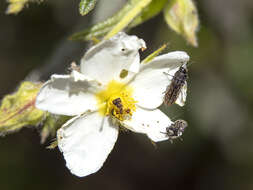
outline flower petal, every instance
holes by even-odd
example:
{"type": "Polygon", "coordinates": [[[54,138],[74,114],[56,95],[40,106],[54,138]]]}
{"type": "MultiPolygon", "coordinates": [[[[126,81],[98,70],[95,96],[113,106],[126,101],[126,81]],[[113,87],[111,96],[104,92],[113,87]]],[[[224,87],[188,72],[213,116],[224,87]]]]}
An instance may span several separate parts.
{"type": "Polygon", "coordinates": [[[70,75],[52,75],[50,80],[44,84],[37,96],[36,101],[36,107],[39,109],[48,111],[55,114],[66,115],[72,116],[77,115],[83,113],[88,110],[97,110],[96,99],[94,94],[99,88],[100,90],[99,84],[95,81],[87,78],[83,75],[75,71],[70,75]]]}
{"type": "MultiPolygon", "coordinates": [[[[138,51],[141,47],[145,47],[145,42],[141,39],[139,39],[135,36],[129,36],[126,34],[121,32],[116,35],[109,40],[103,41],[90,49],[84,56],[81,61],[81,72],[85,75],[89,76],[104,84],[106,84],[113,79],[118,81],[122,81],[120,74],[123,69],[131,72],[135,72],[135,73],[139,71],[139,60],[140,60],[138,51]]],[[[128,77],[124,78],[125,81],[128,77]]]]}
{"type": "Polygon", "coordinates": [[[151,140],[155,142],[167,140],[168,136],[164,133],[166,132],[166,128],[172,124],[173,122],[162,112],[158,109],[152,110],[148,110],[140,108],[137,108],[132,117],[131,120],[126,120],[122,122],[123,126],[132,131],[138,133],[143,133],[147,135],[151,140]]]}
{"type": "Polygon", "coordinates": [[[66,166],[70,169],[71,173],[77,176],[82,177],[89,175],[98,171],[102,166],[112,149],[117,139],[118,133],[118,127],[112,126],[108,117],[102,117],[96,112],[94,113],[90,113],[84,116],[74,118],[69,121],[60,128],[57,132],[58,146],[60,150],[63,154],[66,162],[66,166]]]}
{"type": "Polygon", "coordinates": [[[182,51],[175,51],[165,54],[161,55],[156,57],[150,62],[146,64],[142,65],[142,69],[146,67],[151,67],[155,69],[156,68],[166,68],[172,70],[172,69],[176,69],[183,65],[184,63],[188,62],[190,57],[189,56],[186,52],[182,51]]]}
{"type": "Polygon", "coordinates": [[[170,80],[168,79],[168,75],[171,79],[179,68],[181,66],[189,60],[189,56],[184,52],[178,51],[168,53],[157,57],[152,61],[146,64],[141,66],[140,71],[133,80],[129,83],[134,89],[133,97],[137,102],[138,105],[144,108],[149,109],[154,109],[158,107],[162,104],[163,100],[164,94],[168,85],[170,85],[170,80]],[[164,72],[168,73],[167,76],[164,72]]]}

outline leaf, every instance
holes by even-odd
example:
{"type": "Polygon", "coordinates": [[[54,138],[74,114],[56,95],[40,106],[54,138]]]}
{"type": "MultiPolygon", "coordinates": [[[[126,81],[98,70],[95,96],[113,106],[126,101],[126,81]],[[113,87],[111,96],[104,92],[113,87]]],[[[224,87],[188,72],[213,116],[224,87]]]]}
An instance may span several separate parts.
{"type": "Polygon", "coordinates": [[[82,31],[74,34],[70,37],[70,40],[82,40],[84,41],[91,40],[95,37],[96,38],[103,36],[112,29],[112,27],[118,23],[121,19],[132,7],[133,6],[129,3],[127,3],[121,10],[112,17],[111,17],[104,21],[97,24],[82,31]]]}
{"type": "Polygon", "coordinates": [[[24,81],[26,82],[22,82],[17,92],[11,95],[6,95],[2,101],[2,103],[0,109],[0,135],[3,135],[20,130],[23,127],[29,125],[36,125],[40,123],[45,117],[46,115],[44,111],[39,110],[35,108],[35,102],[37,94],[42,84],[40,83],[35,83],[24,81]]]}
{"type": "Polygon", "coordinates": [[[82,16],[83,16],[89,13],[95,6],[97,0],[81,0],[79,6],[79,11],[82,16]]]}
{"type": "MultiPolygon", "coordinates": [[[[144,22],[157,15],[161,12],[163,8],[166,4],[168,0],[152,0],[152,2],[145,8],[143,10],[140,15],[135,18],[128,27],[128,28],[132,28],[144,22]]],[[[134,4],[135,2],[135,0],[132,0],[134,4]]]]}
{"type": "Polygon", "coordinates": [[[144,8],[148,6],[151,2],[153,0],[139,0],[138,2],[132,5],[133,6],[122,18],[107,34],[104,38],[104,39],[108,39],[115,35],[116,34],[120,31],[124,29],[136,16],[142,12],[144,8]]]}
{"type": "Polygon", "coordinates": [[[28,1],[29,0],[7,0],[8,4],[9,3],[8,7],[6,11],[6,14],[16,14],[20,12],[24,7],[25,5],[28,1]]]}
{"type": "Polygon", "coordinates": [[[196,32],[197,32],[199,25],[199,21],[198,17],[197,10],[192,0],[170,0],[164,9],[164,16],[167,23],[170,27],[173,30],[184,37],[190,44],[196,47],[198,45],[197,40],[196,32]]]}
{"type": "MultiPolygon", "coordinates": [[[[138,4],[140,0],[130,0],[121,10],[112,17],[111,17],[105,21],[99,23],[82,31],[75,34],[70,37],[70,40],[84,40],[82,41],[93,40],[95,36],[95,38],[101,37],[113,29],[114,26],[121,21],[126,14],[130,11],[138,4]]],[[[162,9],[165,5],[167,1],[168,0],[152,0],[149,5],[142,9],[138,15],[134,18],[133,19],[131,23],[129,24],[128,29],[132,28],[140,24],[157,15],[162,9]]]]}
{"type": "Polygon", "coordinates": [[[141,64],[145,64],[151,61],[163,51],[167,46],[165,43],[164,45],[163,45],[158,49],[146,57],[141,63],[141,64]]]}
{"type": "Polygon", "coordinates": [[[66,116],[56,115],[47,113],[46,119],[44,120],[43,125],[41,132],[41,144],[45,143],[46,139],[50,136],[55,138],[56,132],[65,122],[71,118],[72,117],[66,116]]]}

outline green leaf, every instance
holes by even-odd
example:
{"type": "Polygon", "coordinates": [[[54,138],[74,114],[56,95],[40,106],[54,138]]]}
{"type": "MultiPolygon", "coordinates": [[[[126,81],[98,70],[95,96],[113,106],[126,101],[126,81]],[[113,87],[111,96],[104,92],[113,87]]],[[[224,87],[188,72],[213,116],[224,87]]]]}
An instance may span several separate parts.
{"type": "MultiPolygon", "coordinates": [[[[166,4],[168,0],[152,0],[152,2],[144,9],[143,10],[140,15],[135,18],[128,27],[128,28],[132,28],[152,18],[159,14],[162,10],[163,8],[166,4]]],[[[133,2],[137,0],[133,0],[132,0],[133,2]]]]}
{"type": "Polygon", "coordinates": [[[82,16],[83,16],[89,13],[95,6],[97,0],[81,0],[79,6],[79,11],[82,16]]]}
{"type": "Polygon", "coordinates": [[[71,118],[72,117],[66,116],[56,115],[47,113],[46,119],[44,120],[43,125],[41,132],[41,143],[43,144],[49,136],[50,137],[55,137],[56,133],[56,132],[65,122],[71,118]]]}
{"type": "Polygon", "coordinates": [[[132,28],[153,17],[159,13],[161,11],[167,0],[152,0],[154,1],[148,0],[131,0],[117,13],[112,17],[111,17],[106,20],[95,25],[75,34],[70,37],[70,40],[83,40],[81,41],[93,40],[93,38],[98,38],[104,36],[109,32],[117,25],[119,24],[120,26],[121,27],[116,30],[122,30],[125,26],[126,28],[129,23],[131,23],[128,28],[132,28]]]}
{"type": "Polygon", "coordinates": [[[82,31],[74,34],[70,37],[70,40],[82,40],[84,41],[91,40],[95,37],[96,38],[103,36],[112,29],[112,27],[118,23],[121,19],[132,7],[130,3],[127,3],[121,10],[112,17],[111,17],[104,21],[97,24],[82,31]]]}
{"type": "Polygon", "coordinates": [[[28,1],[29,0],[7,0],[8,4],[9,3],[8,7],[6,11],[6,14],[16,14],[20,12],[24,7],[25,5],[28,1]]]}
{"type": "Polygon", "coordinates": [[[108,39],[110,38],[122,30],[126,27],[127,27],[130,22],[138,15],[142,12],[144,8],[148,6],[151,2],[153,0],[140,0],[136,3],[131,5],[133,6],[132,7],[122,18],[107,34],[104,38],[104,39],[108,39]]]}
{"type": "Polygon", "coordinates": [[[199,25],[199,21],[198,17],[197,10],[192,0],[171,0],[166,6],[164,10],[164,16],[167,23],[170,27],[173,30],[184,37],[191,45],[195,46],[199,45],[197,43],[197,38],[196,33],[198,29],[199,25]]]}
{"type": "Polygon", "coordinates": [[[37,125],[45,118],[46,114],[46,112],[39,110],[35,108],[35,102],[37,94],[42,84],[40,83],[35,83],[24,81],[26,82],[22,82],[17,92],[11,95],[6,95],[2,101],[2,103],[0,109],[0,135],[3,135],[20,130],[23,127],[29,125],[37,125]]]}

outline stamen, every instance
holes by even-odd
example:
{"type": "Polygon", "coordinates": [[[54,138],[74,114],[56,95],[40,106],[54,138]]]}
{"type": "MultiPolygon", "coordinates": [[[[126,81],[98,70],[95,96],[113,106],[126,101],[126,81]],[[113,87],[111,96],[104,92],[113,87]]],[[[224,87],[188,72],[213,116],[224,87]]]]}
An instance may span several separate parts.
{"type": "Polygon", "coordinates": [[[96,95],[98,101],[99,111],[99,112],[105,116],[109,116],[110,115],[115,118],[121,121],[128,119],[131,119],[133,113],[136,109],[135,105],[136,101],[132,98],[133,89],[129,86],[125,86],[125,84],[114,81],[111,81],[107,86],[107,88],[96,95]]]}
{"type": "Polygon", "coordinates": [[[135,103],[136,103],[133,98],[128,96],[129,95],[124,92],[123,92],[116,95],[112,96],[109,100],[107,104],[107,115],[111,114],[114,117],[120,120],[121,121],[128,119],[131,119],[131,117],[133,113],[136,109],[135,103]]]}

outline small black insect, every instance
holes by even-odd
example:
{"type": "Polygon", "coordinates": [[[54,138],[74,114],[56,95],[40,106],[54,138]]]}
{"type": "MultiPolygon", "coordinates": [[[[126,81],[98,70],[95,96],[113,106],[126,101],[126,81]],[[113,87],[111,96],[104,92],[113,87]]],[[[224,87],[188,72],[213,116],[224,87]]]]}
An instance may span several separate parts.
{"type": "Polygon", "coordinates": [[[168,136],[170,141],[173,142],[174,139],[181,138],[182,135],[185,129],[188,125],[186,121],[179,119],[181,120],[177,120],[172,124],[168,127],[166,128],[166,132],[160,132],[167,135],[168,136]]]}
{"type": "MultiPolygon", "coordinates": [[[[172,78],[171,83],[167,88],[165,92],[164,99],[164,104],[168,106],[174,104],[177,99],[183,86],[186,84],[186,81],[188,77],[188,71],[186,67],[186,64],[182,65],[172,78]]],[[[165,74],[167,74],[166,72],[165,74]]]]}
{"type": "Polygon", "coordinates": [[[123,114],[123,106],[120,98],[117,98],[112,101],[112,102],[119,110],[120,114],[123,114]]]}

